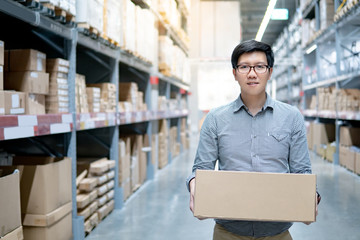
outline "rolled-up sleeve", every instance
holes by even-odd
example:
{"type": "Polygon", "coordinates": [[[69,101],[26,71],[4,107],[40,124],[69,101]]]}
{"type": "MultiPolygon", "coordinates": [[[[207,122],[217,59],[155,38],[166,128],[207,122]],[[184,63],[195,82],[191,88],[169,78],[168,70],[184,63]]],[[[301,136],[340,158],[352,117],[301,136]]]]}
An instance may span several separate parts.
{"type": "Polygon", "coordinates": [[[189,191],[189,182],[195,177],[195,173],[197,169],[204,169],[213,170],[215,167],[216,161],[218,158],[218,144],[217,129],[216,120],[212,112],[209,112],[203,124],[200,132],[200,136],[199,143],[195,158],[194,163],[192,170],[192,174],[186,179],[186,184],[189,191]]]}
{"type": "Polygon", "coordinates": [[[292,133],[291,137],[291,141],[289,155],[289,165],[291,173],[308,173],[308,174],[312,173],[311,166],[310,158],[309,154],[306,133],[306,128],[304,122],[304,118],[298,110],[294,120],[292,133]]]}

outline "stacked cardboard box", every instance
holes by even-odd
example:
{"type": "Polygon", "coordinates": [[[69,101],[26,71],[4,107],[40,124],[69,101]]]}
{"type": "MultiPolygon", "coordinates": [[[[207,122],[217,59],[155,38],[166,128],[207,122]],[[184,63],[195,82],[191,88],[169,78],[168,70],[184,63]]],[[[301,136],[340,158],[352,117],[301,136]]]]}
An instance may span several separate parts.
{"type": "Polygon", "coordinates": [[[12,91],[1,91],[0,89],[0,115],[6,114],[7,115],[19,114],[23,114],[25,113],[26,103],[26,93],[22,92],[12,91]]]}
{"type": "Polygon", "coordinates": [[[182,147],[184,148],[182,149],[189,149],[190,145],[190,139],[187,133],[187,127],[186,118],[182,118],[181,121],[180,138],[182,147]]]}
{"type": "Polygon", "coordinates": [[[121,20],[120,22],[118,18],[121,11],[121,2],[117,0],[106,0],[108,1],[104,1],[103,22],[103,32],[104,36],[109,38],[115,41],[119,44],[120,44],[121,38],[121,20]]]}
{"type": "Polygon", "coordinates": [[[69,113],[69,102],[68,91],[69,87],[68,83],[69,61],[63,59],[57,58],[55,59],[47,59],[46,67],[47,71],[50,75],[50,88],[49,95],[46,96],[46,113],[69,113]]]}
{"type": "Polygon", "coordinates": [[[86,28],[90,28],[90,27],[95,29],[100,33],[104,32],[103,31],[103,14],[104,0],[77,0],[76,3],[76,21],[80,24],[78,25],[85,24],[86,24],[86,28]]]}
{"type": "Polygon", "coordinates": [[[87,84],[87,87],[97,87],[101,89],[100,107],[100,111],[103,112],[115,112],[116,110],[116,85],[112,83],[100,83],[96,84],[87,84]]]}
{"type": "Polygon", "coordinates": [[[159,121],[159,127],[158,140],[159,144],[158,161],[158,166],[160,169],[164,167],[168,164],[168,147],[169,149],[168,142],[169,135],[168,124],[168,120],[164,119],[160,120],[159,121]]]}
{"type": "Polygon", "coordinates": [[[120,101],[119,105],[121,110],[126,111],[131,107],[131,111],[145,111],[147,110],[147,106],[144,102],[144,96],[143,92],[139,91],[137,83],[133,82],[120,82],[119,85],[119,101],[120,101]]]}
{"type": "Polygon", "coordinates": [[[49,74],[45,72],[46,68],[46,55],[43,53],[33,49],[18,49],[16,50],[9,50],[7,53],[7,64],[9,65],[4,68],[9,71],[5,75],[4,88],[8,90],[14,90],[24,92],[26,93],[26,105],[25,110],[26,114],[45,114],[45,95],[49,93],[49,74]]]}
{"type": "Polygon", "coordinates": [[[314,123],[313,124],[313,141],[312,141],[315,147],[317,152],[320,156],[325,157],[325,146],[330,143],[334,141],[335,141],[335,126],[334,124],[314,123]]]}
{"type": "Polygon", "coordinates": [[[180,143],[177,141],[178,137],[178,128],[174,126],[170,128],[169,140],[170,146],[170,150],[173,158],[179,155],[180,153],[180,143]]]}
{"type": "Polygon", "coordinates": [[[84,75],[76,74],[75,82],[76,102],[76,108],[78,113],[87,113],[89,112],[88,105],[86,90],[86,82],[85,77],[84,75]]]}
{"type": "Polygon", "coordinates": [[[16,165],[20,172],[21,211],[23,216],[23,224],[24,238],[29,240],[42,239],[46,240],[55,239],[72,239],[72,221],[71,212],[72,208],[71,185],[71,158],[65,158],[41,157],[23,156],[14,156],[12,164],[16,165]]]}
{"type": "Polygon", "coordinates": [[[360,90],[358,89],[340,89],[338,93],[338,111],[360,111],[360,90]]]}
{"type": "Polygon", "coordinates": [[[97,87],[88,87],[86,88],[87,98],[88,102],[89,112],[100,112],[100,105],[101,93],[101,89],[97,87]]]}
{"type": "Polygon", "coordinates": [[[130,162],[131,146],[131,142],[130,137],[124,137],[120,139],[119,140],[119,185],[123,190],[123,200],[125,201],[131,194],[131,183],[130,178],[131,174],[130,169],[130,162]]]}
{"type": "Polygon", "coordinates": [[[77,203],[78,215],[83,216],[85,220],[84,227],[87,234],[110,213],[114,208],[114,192],[115,160],[109,160],[104,158],[93,161],[93,159],[84,159],[78,158],[78,172],[88,172],[87,176],[80,181],[78,186],[77,203]]]}
{"type": "Polygon", "coordinates": [[[333,23],[334,19],[334,13],[335,15],[334,8],[334,1],[330,0],[320,0],[320,29],[325,29],[333,23]]]}
{"type": "Polygon", "coordinates": [[[1,239],[10,239],[23,240],[23,233],[21,221],[20,195],[19,178],[19,172],[13,167],[0,167],[0,192],[5,193],[0,199],[0,213],[1,211],[0,220],[0,233],[1,239]]]}
{"type": "MultiPolygon", "coordinates": [[[[0,91],[4,89],[4,57],[5,59],[4,54],[4,42],[0,40],[0,91]]],[[[1,115],[1,111],[0,113],[1,115]]]]}
{"type": "Polygon", "coordinates": [[[356,147],[360,147],[360,128],[341,126],[340,129],[340,141],[339,139],[340,146],[340,150],[339,159],[340,165],[344,166],[345,167],[349,170],[353,172],[356,172],[359,167],[357,164],[358,163],[356,159],[357,157],[357,151],[356,147]]]}

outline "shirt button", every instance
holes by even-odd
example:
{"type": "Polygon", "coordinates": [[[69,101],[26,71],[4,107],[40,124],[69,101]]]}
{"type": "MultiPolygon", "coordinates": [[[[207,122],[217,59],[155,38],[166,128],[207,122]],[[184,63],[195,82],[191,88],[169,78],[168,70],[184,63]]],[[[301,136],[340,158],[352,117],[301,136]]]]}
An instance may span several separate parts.
{"type": "Polygon", "coordinates": [[[256,138],[258,136],[254,135],[253,138],[256,138]]]}

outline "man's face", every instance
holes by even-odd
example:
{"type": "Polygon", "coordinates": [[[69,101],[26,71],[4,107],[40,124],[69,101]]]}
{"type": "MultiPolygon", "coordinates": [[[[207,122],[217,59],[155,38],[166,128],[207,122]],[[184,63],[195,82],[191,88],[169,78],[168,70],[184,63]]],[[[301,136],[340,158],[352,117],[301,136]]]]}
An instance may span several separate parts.
{"type": "Polygon", "coordinates": [[[266,66],[268,64],[265,52],[256,51],[256,52],[245,53],[240,56],[238,60],[237,66],[241,65],[237,69],[233,69],[233,72],[235,79],[239,84],[241,89],[241,93],[245,95],[259,95],[264,94],[267,82],[270,78],[272,73],[272,68],[268,69],[267,67],[265,73],[258,73],[262,71],[256,72],[256,69],[266,66]],[[253,66],[256,68],[250,68],[250,71],[241,73],[239,68],[246,69],[246,66],[253,66]]]}

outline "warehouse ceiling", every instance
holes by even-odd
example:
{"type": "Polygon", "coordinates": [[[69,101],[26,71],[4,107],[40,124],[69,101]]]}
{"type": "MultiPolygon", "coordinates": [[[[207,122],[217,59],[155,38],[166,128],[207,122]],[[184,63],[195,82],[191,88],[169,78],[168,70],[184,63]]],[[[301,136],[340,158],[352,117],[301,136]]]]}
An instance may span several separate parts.
{"type": "MultiPolygon", "coordinates": [[[[204,1],[240,1],[240,20],[242,40],[255,39],[256,35],[265,13],[268,5],[269,0],[201,0],[204,1]]],[[[262,41],[272,45],[283,30],[285,26],[287,26],[295,13],[296,9],[299,5],[297,0],[278,0],[274,8],[287,8],[289,12],[289,20],[270,20],[270,21],[263,36],[262,41]]]]}

